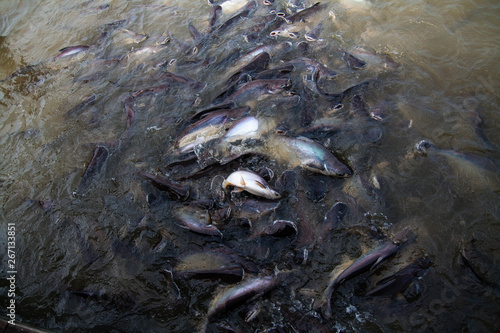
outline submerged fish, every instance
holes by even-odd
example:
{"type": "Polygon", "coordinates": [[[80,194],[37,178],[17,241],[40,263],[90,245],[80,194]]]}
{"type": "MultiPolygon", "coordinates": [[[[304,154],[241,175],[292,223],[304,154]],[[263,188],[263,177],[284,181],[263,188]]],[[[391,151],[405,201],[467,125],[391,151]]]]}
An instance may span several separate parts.
{"type": "Polygon", "coordinates": [[[330,151],[320,144],[312,140],[303,137],[293,138],[282,136],[277,136],[268,142],[269,151],[269,155],[281,162],[287,163],[291,167],[300,166],[311,171],[330,176],[341,177],[349,177],[353,172],[344,164],[337,159],[330,151]]]}
{"type": "Polygon", "coordinates": [[[371,270],[382,261],[386,259],[397,251],[401,243],[406,241],[410,234],[410,229],[404,229],[394,236],[394,240],[388,241],[362,256],[351,265],[343,271],[330,283],[325,292],[324,299],[325,302],[323,311],[326,318],[331,318],[331,300],[333,293],[339,285],[346,280],[356,276],[367,270],[371,270]]]}
{"type": "Polygon", "coordinates": [[[246,191],[252,194],[270,199],[278,199],[282,197],[276,190],[272,189],[268,183],[260,176],[252,172],[242,170],[236,171],[229,175],[222,185],[225,190],[229,185],[234,186],[237,188],[234,192],[246,191]]]}
{"type": "Polygon", "coordinates": [[[225,256],[211,252],[202,252],[184,256],[172,271],[175,278],[209,279],[216,280],[221,280],[230,283],[234,283],[242,280],[244,273],[244,269],[237,263],[225,256]]]}
{"type": "Polygon", "coordinates": [[[85,170],[80,183],[78,187],[78,191],[83,190],[101,170],[107,159],[109,155],[108,149],[102,146],[98,146],[94,151],[91,159],[85,170]]]}
{"type": "Polygon", "coordinates": [[[154,186],[159,189],[163,191],[167,191],[169,194],[171,196],[178,200],[182,201],[188,199],[190,194],[190,187],[186,186],[172,182],[160,176],[158,176],[142,171],[140,171],[137,173],[147,180],[154,186]]]}
{"type": "Polygon", "coordinates": [[[463,153],[453,149],[442,149],[425,140],[421,140],[414,147],[412,152],[407,155],[407,157],[426,156],[432,157],[439,156],[445,158],[451,169],[450,176],[447,178],[454,181],[457,188],[464,189],[468,191],[473,190],[489,190],[498,191],[500,188],[500,178],[498,172],[499,168],[495,160],[493,160],[486,156],[482,156],[468,153],[463,153]]]}
{"type": "Polygon", "coordinates": [[[394,295],[405,290],[413,281],[417,279],[422,277],[428,270],[431,267],[432,263],[429,258],[425,257],[418,259],[413,263],[392,275],[381,280],[377,283],[377,287],[372,290],[365,295],[368,296],[384,296],[394,295]]]}
{"type": "Polygon", "coordinates": [[[246,279],[237,285],[226,289],[216,296],[211,303],[207,316],[207,320],[222,312],[226,311],[230,307],[238,304],[258,295],[261,295],[269,291],[278,285],[278,277],[276,273],[271,275],[249,278],[246,279]]]}
{"type": "Polygon", "coordinates": [[[184,209],[179,209],[175,214],[178,219],[183,223],[184,227],[188,229],[193,232],[205,235],[216,236],[222,237],[222,234],[216,226],[209,224],[210,220],[210,214],[197,211],[193,208],[189,208],[192,210],[184,209]],[[202,215],[205,214],[205,216],[202,215]]]}
{"type": "Polygon", "coordinates": [[[54,57],[53,61],[63,58],[75,55],[88,50],[90,46],[83,45],[80,45],[76,46],[72,46],[63,48],[59,50],[60,54],[54,57]]]}

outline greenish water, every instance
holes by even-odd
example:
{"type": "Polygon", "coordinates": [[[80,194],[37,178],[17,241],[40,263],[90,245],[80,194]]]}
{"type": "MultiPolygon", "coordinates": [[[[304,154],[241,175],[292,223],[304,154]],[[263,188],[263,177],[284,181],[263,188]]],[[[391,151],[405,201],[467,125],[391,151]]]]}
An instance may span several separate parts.
{"type": "MultiPolygon", "coordinates": [[[[500,5],[494,1],[324,1],[322,9],[300,22],[291,23],[284,34],[272,38],[266,28],[254,32],[255,39],[245,38],[260,19],[275,10],[289,17],[299,9],[310,7],[314,2],[276,1],[267,7],[261,0],[245,19],[198,47],[196,55],[190,50],[196,43],[188,31],[189,22],[204,34],[208,31],[210,6],[206,1],[111,1],[108,8],[103,1],[1,2],[0,79],[0,143],[3,154],[0,164],[1,235],[2,276],[7,276],[7,223],[16,223],[16,321],[52,331],[156,331],[189,332],[199,330],[220,287],[236,284],[217,280],[174,278],[160,272],[176,266],[181,259],[192,265],[197,253],[231,253],[247,260],[246,279],[277,268],[284,277],[278,286],[261,297],[237,305],[211,320],[208,331],[299,331],[397,332],[410,331],[490,332],[499,331],[500,185],[499,83],[500,5]],[[301,96],[301,103],[291,106],[277,99],[258,96],[240,103],[252,106],[251,113],[288,128],[287,136],[299,136],[307,126],[327,120],[341,125],[337,131],[304,134],[325,146],[354,171],[349,178],[337,178],[307,171],[277,158],[279,151],[268,151],[268,157],[243,158],[198,177],[179,182],[191,188],[189,201],[218,197],[220,181],[238,168],[255,171],[267,166],[276,174],[270,185],[279,187],[278,177],[293,168],[297,183],[287,186],[279,207],[268,213],[244,213],[247,197],[270,206],[277,204],[244,194],[225,198],[220,207],[232,206],[232,218],[218,223],[223,239],[196,234],[182,228],[174,215],[180,203],[152,186],[138,174],[138,170],[177,179],[197,167],[197,163],[171,167],[177,137],[187,126],[189,116],[210,105],[237,68],[233,60],[260,45],[282,45],[289,42],[292,47],[272,53],[269,69],[299,57],[312,58],[338,73],[335,79],[318,81],[324,91],[335,93],[366,80],[373,83],[360,93],[374,117],[359,116],[349,96],[340,110],[334,110],[327,100],[299,89],[306,78],[301,70],[290,76],[294,93],[301,96]],[[391,235],[408,226],[416,235],[396,255],[370,272],[344,282],[332,298],[333,317],[326,319],[319,308],[332,271],[378,245],[374,228],[391,235]],[[406,291],[406,297],[365,297],[377,282],[423,256],[431,258],[432,268],[406,291]],[[167,89],[133,98],[134,119],[129,127],[124,106],[128,95],[164,83],[164,70],[203,84],[171,82],[167,89]],[[255,231],[277,218],[297,222],[299,234],[285,237],[251,237],[255,231]],[[345,216],[325,237],[317,238],[319,225],[332,205],[340,200],[349,206],[345,216]],[[82,187],[81,180],[97,146],[105,147],[108,155],[101,169],[82,187]],[[350,69],[342,59],[341,48],[368,63],[363,69],[350,69]],[[54,58],[62,47],[87,45],[91,48],[73,56],[54,58]],[[415,147],[423,139],[433,145],[424,152],[415,147]],[[321,28],[315,42],[305,38],[317,27],[321,28]],[[158,48],[157,42],[168,35],[171,42],[158,48]],[[244,319],[255,308],[258,314],[250,321],[244,319]],[[463,250],[471,262],[471,270],[461,256],[463,250]],[[308,50],[303,52],[298,43],[308,41],[308,50]],[[305,247],[308,251],[308,260],[300,262],[305,247]],[[120,27],[104,26],[124,19],[120,27]],[[149,35],[145,41],[130,32],[149,35]],[[253,226],[241,221],[248,216],[253,226]]],[[[9,304],[7,279],[0,281],[2,306],[9,304]]],[[[238,11],[224,5],[218,25],[238,11]]]]}

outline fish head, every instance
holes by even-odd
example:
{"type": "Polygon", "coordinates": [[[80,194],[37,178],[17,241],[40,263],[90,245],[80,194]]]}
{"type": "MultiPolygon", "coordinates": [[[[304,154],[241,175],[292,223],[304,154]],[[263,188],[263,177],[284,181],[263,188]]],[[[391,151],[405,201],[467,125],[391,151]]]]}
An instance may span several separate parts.
{"type": "Polygon", "coordinates": [[[412,230],[409,228],[405,228],[393,236],[393,242],[398,245],[399,244],[406,242],[413,234],[412,230]]]}
{"type": "Polygon", "coordinates": [[[265,197],[268,199],[272,199],[272,200],[281,198],[281,197],[280,193],[275,190],[268,187],[266,190],[267,190],[267,193],[265,197]]]}
{"type": "Polygon", "coordinates": [[[310,160],[308,161],[303,161],[303,165],[308,169],[314,172],[321,173],[325,175],[343,178],[349,177],[353,172],[345,165],[338,161],[330,161],[328,160],[324,161],[310,160]]]}
{"type": "Polygon", "coordinates": [[[415,144],[414,150],[414,154],[417,155],[426,156],[429,149],[432,148],[432,144],[426,140],[422,140],[415,144]]]}
{"type": "Polygon", "coordinates": [[[345,165],[337,161],[334,162],[336,163],[329,163],[325,162],[323,166],[324,166],[324,169],[328,175],[344,178],[346,178],[352,175],[352,171],[345,165]]]}

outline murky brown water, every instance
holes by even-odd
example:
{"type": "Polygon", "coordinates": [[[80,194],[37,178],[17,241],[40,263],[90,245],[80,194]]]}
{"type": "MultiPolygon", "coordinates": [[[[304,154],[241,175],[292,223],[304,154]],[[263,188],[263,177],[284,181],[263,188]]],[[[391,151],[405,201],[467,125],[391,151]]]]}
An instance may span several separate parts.
{"type": "MultiPolygon", "coordinates": [[[[192,332],[199,329],[220,286],[236,286],[235,282],[174,276],[174,281],[164,269],[198,267],[203,262],[235,262],[245,268],[245,281],[279,269],[280,284],[261,297],[241,303],[209,320],[208,331],[296,332],[361,331],[459,331],[472,332],[499,331],[500,188],[499,37],[500,4],[495,1],[346,1],[322,3],[322,9],[273,38],[265,28],[246,38],[258,20],[274,10],[289,16],[315,2],[277,1],[267,6],[260,0],[247,18],[199,46],[195,55],[188,23],[206,34],[211,6],[205,1],[121,1],[105,2],[7,1],[1,3],[0,82],[0,143],[3,155],[0,165],[2,224],[16,223],[16,320],[52,331],[192,332]],[[223,238],[195,234],[181,227],[175,213],[184,204],[149,184],[137,171],[162,174],[169,179],[179,179],[199,167],[196,163],[168,166],[175,158],[175,141],[194,113],[209,106],[236,70],[235,59],[259,45],[281,45],[292,44],[271,54],[270,69],[300,57],[312,58],[338,73],[334,80],[318,80],[322,90],[335,94],[369,79],[370,85],[356,92],[365,102],[368,113],[360,114],[349,94],[340,110],[334,110],[332,102],[303,88],[308,82],[307,71],[298,69],[290,75],[292,93],[301,97],[300,103],[260,95],[237,103],[251,106],[252,113],[287,131],[285,137],[306,136],[324,145],[354,171],[349,178],[337,178],[308,171],[280,158],[280,146],[265,141],[284,139],[273,131],[252,143],[263,156],[245,157],[181,183],[192,188],[186,203],[218,197],[221,180],[237,169],[258,170],[267,166],[276,173],[270,183],[284,192],[279,202],[237,193],[218,203],[218,208],[232,207],[231,218],[218,222],[223,238]],[[381,232],[389,237],[407,226],[416,234],[397,253],[370,272],[344,282],[332,295],[332,318],[326,319],[321,307],[331,272],[377,246],[381,232]],[[365,297],[381,279],[395,273],[422,256],[430,258],[432,267],[404,291],[403,295],[365,297]],[[253,234],[278,218],[297,222],[299,234],[277,237],[253,234]],[[325,234],[317,231],[327,211],[340,200],[349,206],[342,221],[325,234]],[[82,176],[97,146],[105,147],[103,166],[82,183],[82,176]],[[127,126],[126,99],[135,92],[156,86],[169,81],[169,87],[132,98],[135,117],[127,126]],[[341,48],[368,63],[363,69],[351,69],[342,58],[341,48]],[[88,45],[88,51],[54,60],[62,47],[88,45]],[[321,123],[336,124],[336,131],[308,131],[308,127],[321,123]],[[164,78],[165,71],[191,79],[186,83],[164,78]],[[317,26],[317,40],[308,40],[308,50],[300,48],[317,26]],[[294,170],[287,175],[296,182],[277,181],[286,170],[294,170]],[[123,29],[150,36],[145,41],[123,29]],[[164,47],[156,45],[165,36],[172,38],[164,47]],[[125,19],[120,27],[104,25],[125,19]],[[245,320],[253,310],[257,316],[245,320]],[[470,268],[461,253],[469,258],[470,268]]],[[[218,25],[232,16],[234,8],[224,6],[218,25]]],[[[6,279],[0,283],[2,304],[8,304],[6,279]]],[[[2,254],[7,250],[7,233],[1,232],[2,254]]],[[[213,145],[198,152],[200,157],[217,151],[213,145]]],[[[8,272],[6,258],[1,265],[4,276],[8,272]]],[[[188,211],[201,208],[186,204],[188,211]]],[[[216,209],[209,207],[213,221],[216,209]]]]}

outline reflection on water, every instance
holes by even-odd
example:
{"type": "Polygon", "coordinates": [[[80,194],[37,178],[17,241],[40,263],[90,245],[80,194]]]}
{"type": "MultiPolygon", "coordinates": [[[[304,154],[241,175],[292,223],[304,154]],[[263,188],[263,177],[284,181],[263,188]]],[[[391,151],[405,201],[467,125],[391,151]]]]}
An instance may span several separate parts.
{"type": "MultiPolygon", "coordinates": [[[[206,327],[209,331],[460,331],[499,331],[495,317],[500,308],[498,284],[500,181],[497,169],[500,157],[498,75],[499,5],[493,1],[388,2],[347,0],[317,5],[310,1],[231,1],[222,2],[220,10],[204,1],[96,2],[6,2],[1,4],[2,20],[0,43],[0,139],[3,155],[0,178],[3,221],[17,223],[17,320],[51,330],[191,331],[206,327]],[[413,232],[394,254],[366,272],[344,279],[331,294],[331,316],[325,315],[325,292],[336,276],[352,264],[362,270],[366,253],[380,255],[381,247],[406,227],[413,232]],[[237,169],[253,171],[282,196],[272,201],[246,192],[237,193],[222,189],[223,180],[237,169]],[[229,306],[234,294],[247,300],[229,306]],[[270,56],[256,53],[248,54],[258,46],[270,56]]],[[[259,189],[259,178],[250,177],[244,185],[233,181],[233,186],[259,189]]],[[[0,286],[6,300],[8,287],[5,278],[0,286]]],[[[7,234],[1,233],[2,247],[7,249],[7,234]]]]}

